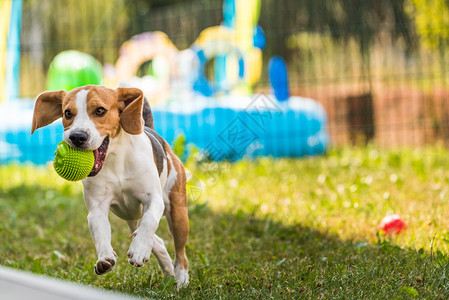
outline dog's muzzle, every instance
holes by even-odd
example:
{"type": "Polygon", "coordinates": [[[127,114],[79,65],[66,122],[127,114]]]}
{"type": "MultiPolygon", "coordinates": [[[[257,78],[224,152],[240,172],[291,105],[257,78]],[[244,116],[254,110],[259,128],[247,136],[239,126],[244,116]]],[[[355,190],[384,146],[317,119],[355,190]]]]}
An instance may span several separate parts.
{"type": "Polygon", "coordinates": [[[101,145],[98,149],[94,150],[93,151],[95,159],[94,165],[92,169],[92,170],[88,176],[92,177],[93,176],[97,175],[101,170],[105,162],[106,157],[109,143],[110,140],[109,137],[106,137],[101,145]]]}

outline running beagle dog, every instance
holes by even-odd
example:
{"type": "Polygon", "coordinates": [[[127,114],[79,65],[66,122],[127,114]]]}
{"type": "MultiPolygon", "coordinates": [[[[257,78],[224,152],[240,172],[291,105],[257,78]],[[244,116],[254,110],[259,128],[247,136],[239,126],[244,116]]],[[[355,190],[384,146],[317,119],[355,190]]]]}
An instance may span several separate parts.
{"type": "Polygon", "coordinates": [[[184,168],[180,160],[172,151],[167,142],[154,131],[153,119],[150,107],[140,90],[136,88],[123,88],[111,89],[101,86],[88,85],[69,91],[53,91],[40,94],[35,103],[31,134],[37,129],[47,125],[61,117],[64,128],[63,139],[71,146],[75,148],[94,151],[95,163],[89,176],[82,181],[84,198],[88,211],[88,223],[91,235],[95,244],[98,259],[93,269],[99,275],[111,271],[116,262],[117,256],[111,245],[111,229],[108,217],[109,210],[127,222],[133,237],[128,253],[129,261],[133,266],[140,267],[148,260],[152,251],[166,277],[174,275],[179,288],[189,283],[188,266],[185,249],[189,231],[186,190],[186,176],[184,168]],[[165,215],[174,240],[175,252],[174,267],[162,239],[155,234],[163,214],[165,215]]]}

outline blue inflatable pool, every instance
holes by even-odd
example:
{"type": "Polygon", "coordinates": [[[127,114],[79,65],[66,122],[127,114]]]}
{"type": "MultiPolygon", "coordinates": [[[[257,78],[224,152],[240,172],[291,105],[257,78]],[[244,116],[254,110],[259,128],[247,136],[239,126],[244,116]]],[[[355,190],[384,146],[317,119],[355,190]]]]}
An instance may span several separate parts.
{"type": "MultiPolygon", "coordinates": [[[[299,157],[324,153],[328,146],[329,140],[326,128],[326,115],[321,105],[314,100],[292,96],[287,102],[279,103],[271,96],[257,95],[251,98],[231,96],[214,100],[204,97],[189,101],[169,103],[153,107],[155,130],[171,144],[179,135],[183,135],[188,143],[192,144],[215,160],[236,160],[246,157],[264,156],[283,157],[299,157]]],[[[19,162],[30,162],[40,165],[52,160],[57,145],[62,139],[63,128],[60,119],[47,127],[39,129],[31,137],[30,133],[33,110],[33,101],[17,100],[0,106],[0,163],[19,162]]]]}

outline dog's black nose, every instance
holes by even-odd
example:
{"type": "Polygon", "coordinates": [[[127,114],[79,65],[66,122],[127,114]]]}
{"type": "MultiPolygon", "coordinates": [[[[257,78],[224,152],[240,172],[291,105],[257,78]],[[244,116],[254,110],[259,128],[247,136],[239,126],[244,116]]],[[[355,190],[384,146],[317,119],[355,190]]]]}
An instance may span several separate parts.
{"type": "Polygon", "coordinates": [[[78,147],[82,146],[88,139],[88,134],[84,132],[78,131],[76,132],[72,132],[69,137],[69,138],[73,144],[74,145],[78,147]]]}

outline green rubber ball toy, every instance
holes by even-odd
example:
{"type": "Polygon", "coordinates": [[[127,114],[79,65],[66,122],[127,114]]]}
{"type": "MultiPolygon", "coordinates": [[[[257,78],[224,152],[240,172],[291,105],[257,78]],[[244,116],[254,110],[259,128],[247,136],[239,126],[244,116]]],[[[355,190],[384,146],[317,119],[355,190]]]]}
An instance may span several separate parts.
{"type": "Polygon", "coordinates": [[[55,157],[53,163],[54,168],[57,174],[63,178],[69,181],[78,181],[83,179],[87,177],[91,171],[94,165],[95,159],[93,151],[85,150],[81,150],[70,147],[65,141],[61,141],[63,142],[59,143],[55,152],[55,157]]]}

